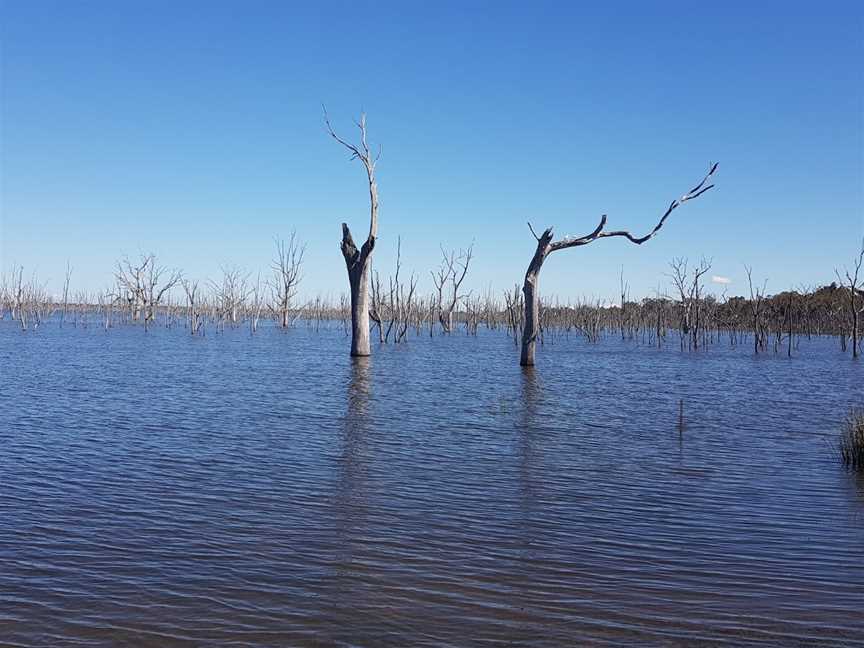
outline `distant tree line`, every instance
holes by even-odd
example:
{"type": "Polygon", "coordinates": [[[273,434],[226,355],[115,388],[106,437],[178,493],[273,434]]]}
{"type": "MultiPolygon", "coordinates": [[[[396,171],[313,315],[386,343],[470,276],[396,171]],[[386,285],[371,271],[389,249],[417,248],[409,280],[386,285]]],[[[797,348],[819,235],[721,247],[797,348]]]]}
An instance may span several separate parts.
{"type": "MultiPolygon", "coordinates": [[[[207,335],[245,327],[254,335],[263,320],[282,330],[304,325],[315,329],[341,327],[347,336],[352,333],[351,306],[347,294],[335,301],[320,297],[298,301],[304,249],[293,234],[287,241],[278,240],[270,275],[263,278],[232,266],[223,266],[219,279],[203,282],[186,279],[179,271],[160,266],[155,255],[145,254],[134,260],[119,261],[112,287],[95,293],[69,292],[69,272],[60,297],[53,296],[34,274],[28,277],[20,266],[0,274],[0,319],[16,321],[22,330],[34,330],[48,323],[60,326],[112,328],[122,326],[158,327],[185,330],[188,335],[207,335]]],[[[753,352],[794,354],[801,341],[820,336],[833,336],[840,350],[858,355],[863,345],[855,325],[864,304],[864,286],[858,285],[853,303],[852,288],[837,281],[814,289],[802,288],[767,295],[764,284],[754,288],[752,296],[718,296],[703,293],[704,262],[686,271],[683,258],[671,261],[668,290],[639,300],[631,299],[623,275],[620,301],[541,299],[538,304],[537,345],[554,344],[561,336],[581,336],[593,344],[612,337],[658,347],[673,345],[683,350],[696,351],[723,344],[747,348],[753,352]]],[[[413,335],[478,334],[480,328],[505,332],[518,346],[524,334],[524,295],[517,285],[505,292],[464,290],[463,286],[474,254],[471,248],[462,251],[443,251],[441,265],[433,270],[433,292],[423,295],[417,289],[417,276],[403,273],[400,250],[394,271],[384,277],[374,270],[369,301],[370,332],[379,344],[408,342],[413,335]]]]}

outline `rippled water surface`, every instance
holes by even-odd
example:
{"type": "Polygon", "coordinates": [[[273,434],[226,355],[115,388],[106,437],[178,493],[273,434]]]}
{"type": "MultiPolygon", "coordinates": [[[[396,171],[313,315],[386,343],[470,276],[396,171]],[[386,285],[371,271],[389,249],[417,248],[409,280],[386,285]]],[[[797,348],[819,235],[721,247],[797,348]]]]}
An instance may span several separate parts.
{"type": "Polygon", "coordinates": [[[864,481],[838,468],[829,447],[847,407],[864,403],[864,364],[840,354],[834,341],[803,342],[798,357],[760,356],[722,346],[699,354],[635,346],[610,339],[596,345],[563,338],[541,349],[536,370],[520,371],[513,343],[500,333],[412,339],[407,345],[377,349],[369,361],[351,363],[341,330],[237,331],[195,339],[179,330],[44,328],[26,334],[0,321],[0,646],[189,646],[746,645],[864,645],[864,481]],[[684,399],[685,430],[678,430],[678,399],[684,399]]]}

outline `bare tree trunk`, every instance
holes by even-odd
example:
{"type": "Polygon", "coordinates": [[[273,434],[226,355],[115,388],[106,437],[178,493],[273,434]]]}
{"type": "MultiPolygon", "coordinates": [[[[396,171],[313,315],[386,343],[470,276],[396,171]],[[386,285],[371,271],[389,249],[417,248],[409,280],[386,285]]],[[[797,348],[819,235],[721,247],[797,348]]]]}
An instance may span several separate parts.
{"type": "Polygon", "coordinates": [[[535,366],[535,352],[540,320],[539,315],[539,274],[546,257],[549,252],[552,239],[552,229],[547,229],[538,239],[535,254],[530,263],[523,283],[524,305],[524,321],[520,359],[520,366],[535,366]]]}
{"type": "Polygon", "coordinates": [[[362,260],[362,252],[357,251],[346,224],[343,224],[343,238],[342,247],[345,258],[349,279],[351,308],[352,336],[350,356],[370,356],[369,296],[368,283],[369,256],[362,260]],[[354,251],[346,254],[346,247],[354,251]]]}
{"type": "Polygon", "coordinates": [[[364,113],[357,124],[361,136],[359,145],[351,144],[342,139],[333,131],[325,110],[325,122],[331,137],[350,151],[353,159],[359,159],[363,164],[367,174],[370,202],[370,225],[368,238],[359,251],[354,242],[347,224],[343,222],[341,249],[347,268],[351,293],[351,309],[352,331],[351,356],[370,356],[369,306],[368,271],[377,236],[378,220],[378,203],[377,184],[375,178],[375,166],[380,155],[373,157],[367,142],[366,119],[364,113]]]}

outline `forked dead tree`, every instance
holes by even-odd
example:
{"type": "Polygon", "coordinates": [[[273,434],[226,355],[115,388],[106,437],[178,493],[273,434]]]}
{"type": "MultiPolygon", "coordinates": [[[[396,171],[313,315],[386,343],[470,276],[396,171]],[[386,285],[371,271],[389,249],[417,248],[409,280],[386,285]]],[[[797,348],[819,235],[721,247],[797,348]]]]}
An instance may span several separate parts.
{"type": "Polygon", "coordinates": [[[365,113],[356,124],[360,131],[360,145],[351,144],[337,135],[332,127],[325,108],[324,117],[328,131],[332,138],[351,152],[351,160],[358,159],[364,166],[368,180],[370,204],[370,224],[368,237],[359,250],[356,246],[347,223],[342,222],[342,238],[340,247],[347,267],[350,288],[352,332],[351,356],[370,356],[369,295],[369,285],[368,276],[371,259],[377,237],[378,223],[378,194],[375,176],[375,168],[381,152],[373,156],[368,144],[365,113]]]}
{"type": "Polygon", "coordinates": [[[525,315],[520,362],[521,366],[533,366],[535,362],[535,351],[539,330],[539,274],[545,260],[550,253],[560,250],[586,245],[603,238],[624,237],[632,243],[640,245],[648,241],[660,230],[671,213],[682,204],[703,194],[715,185],[707,183],[719,166],[715,163],[703,179],[695,187],[679,198],[673,200],[659,221],[649,233],[641,237],[636,237],[626,230],[605,231],[607,216],[603,215],[594,231],[582,237],[566,237],[554,242],[551,226],[538,236],[529,222],[528,225],[537,242],[535,253],[527,269],[523,286],[525,315]]]}

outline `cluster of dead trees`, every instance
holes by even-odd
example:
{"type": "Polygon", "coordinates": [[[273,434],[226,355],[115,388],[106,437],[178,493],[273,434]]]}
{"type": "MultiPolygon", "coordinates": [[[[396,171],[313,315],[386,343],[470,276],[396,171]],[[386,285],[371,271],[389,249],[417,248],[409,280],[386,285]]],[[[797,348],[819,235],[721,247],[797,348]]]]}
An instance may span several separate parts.
{"type": "Polygon", "coordinates": [[[756,354],[772,350],[792,354],[802,336],[835,335],[856,358],[862,349],[858,326],[864,309],[864,246],[851,267],[836,271],[838,282],[815,290],[801,289],[768,296],[766,283],[759,284],[748,267],[749,297],[718,298],[705,293],[705,278],[712,265],[708,259],[692,265],[685,257],[672,260],[668,276],[671,292],[632,302],[622,269],[620,301],[611,305],[598,300],[562,303],[543,299],[538,288],[541,269],[551,253],[616,238],[641,246],[657,235],[675,209],[711,190],[717,164],[710,165],[707,174],[687,192],[671,201],[653,228],[640,237],[626,230],[608,230],[606,214],[589,234],[556,238],[550,226],[539,234],[527,224],[536,244],[522,283],[499,295],[469,292],[464,286],[474,254],[473,244],[459,251],[443,249],[440,265],[430,271],[434,291],[425,297],[418,292],[418,275],[402,270],[401,239],[397,238],[396,269],[386,277],[371,269],[371,261],[378,239],[378,186],[375,173],[381,150],[374,154],[368,138],[365,114],[355,123],[359,136],[354,142],[337,135],[325,110],[324,119],[328,134],[361,165],[368,184],[369,230],[359,248],[347,223],[343,223],[340,247],[348,275],[349,292],[335,303],[321,297],[305,302],[298,301],[305,247],[293,232],[287,240],[276,239],[274,258],[263,277],[232,266],[222,266],[220,278],[203,282],[184,276],[181,271],[160,264],[153,253],[117,261],[111,286],[94,295],[69,294],[72,269],[68,264],[61,299],[54,299],[34,275],[28,277],[20,266],[0,275],[0,317],[9,316],[25,329],[37,327],[58,313],[60,323],[88,326],[97,323],[107,329],[120,323],[139,324],[146,330],[155,325],[184,327],[191,335],[246,326],[254,333],[262,319],[273,321],[278,328],[289,329],[299,321],[316,328],[337,323],[350,335],[352,357],[371,354],[370,333],[377,332],[378,343],[404,343],[411,334],[453,333],[460,329],[475,335],[480,327],[505,330],[521,348],[520,364],[534,365],[537,345],[555,342],[556,336],[577,334],[594,343],[609,334],[661,346],[674,335],[682,349],[698,350],[724,340],[735,346],[749,342],[756,354]]]}
{"type": "MultiPolygon", "coordinates": [[[[749,296],[706,295],[706,274],[710,268],[710,260],[693,264],[682,258],[671,261],[663,289],[642,300],[631,299],[622,271],[620,299],[615,302],[591,298],[565,302],[557,298],[539,299],[537,344],[552,345],[561,337],[579,336],[592,343],[613,339],[660,347],[674,345],[693,352],[723,344],[756,352],[794,354],[802,340],[831,335],[842,351],[860,355],[862,342],[858,326],[864,302],[864,285],[853,292],[849,284],[838,281],[816,288],[800,288],[768,295],[766,281],[758,282],[750,268],[745,268],[750,278],[749,296]]],[[[352,332],[351,306],[347,295],[335,300],[320,296],[302,301],[297,298],[303,248],[294,237],[285,242],[278,241],[270,275],[263,278],[232,266],[223,266],[219,279],[200,282],[184,278],[181,272],[161,267],[152,254],[118,264],[113,287],[94,294],[70,291],[70,267],[60,295],[52,296],[44,283],[18,266],[0,275],[0,315],[31,331],[48,322],[61,326],[114,328],[123,325],[176,328],[196,336],[244,327],[254,334],[263,320],[272,328],[287,330],[296,326],[342,329],[347,336],[352,332]],[[131,276],[130,286],[116,277],[131,276]]],[[[430,272],[438,276],[443,266],[449,283],[446,291],[440,290],[441,280],[432,280],[432,291],[423,295],[418,289],[419,275],[403,271],[401,245],[397,243],[397,264],[391,273],[374,270],[370,284],[370,329],[378,344],[405,343],[414,337],[447,334],[477,335],[480,329],[503,331],[519,346],[524,330],[524,293],[517,284],[502,293],[464,290],[463,263],[470,262],[473,252],[442,252],[442,265],[430,272]],[[460,259],[454,283],[449,262],[460,259]]],[[[849,278],[855,283],[856,267],[860,278],[859,256],[848,269],[849,278]]]]}
{"type": "Polygon", "coordinates": [[[13,321],[17,321],[24,330],[38,328],[43,322],[48,320],[55,310],[53,302],[48,293],[46,284],[39,281],[35,273],[26,278],[23,266],[11,267],[11,272],[0,275],[0,317],[5,318],[7,312],[13,321]]]}

